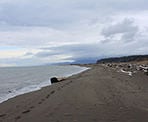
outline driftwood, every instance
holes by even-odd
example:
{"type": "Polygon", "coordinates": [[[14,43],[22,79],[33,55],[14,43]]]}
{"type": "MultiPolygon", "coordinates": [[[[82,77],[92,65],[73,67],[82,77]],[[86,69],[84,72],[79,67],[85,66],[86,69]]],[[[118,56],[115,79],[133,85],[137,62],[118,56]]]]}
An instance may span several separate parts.
{"type": "Polygon", "coordinates": [[[53,77],[50,79],[51,83],[51,84],[60,82],[66,79],[64,78],[59,78],[53,77]]]}

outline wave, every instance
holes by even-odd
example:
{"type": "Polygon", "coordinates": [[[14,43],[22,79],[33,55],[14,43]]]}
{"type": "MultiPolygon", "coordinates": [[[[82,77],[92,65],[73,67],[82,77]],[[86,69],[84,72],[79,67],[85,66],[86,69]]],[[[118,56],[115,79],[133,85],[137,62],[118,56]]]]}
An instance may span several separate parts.
{"type": "MultiPolygon", "coordinates": [[[[5,92],[4,94],[0,96],[0,103],[1,103],[17,96],[20,95],[31,92],[39,90],[44,87],[47,86],[51,85],[50,78],[54,76],[49,76],[49,79],[45,81],[41,82],[37,84],[32,85],[28,85],[24,87],[15,89],[13,90],[8,90],[10,91],[6,94],[5,92]]],[[[60,75],[62,74],[57,75],[57,77],[68,77],[73,75],[78,74],[89,69],[90,68],[83,67],[79,68],[81,67],[75,66],[73,67],[80,69],[74,72],[69,74],[67,73],[60,75]]]]}

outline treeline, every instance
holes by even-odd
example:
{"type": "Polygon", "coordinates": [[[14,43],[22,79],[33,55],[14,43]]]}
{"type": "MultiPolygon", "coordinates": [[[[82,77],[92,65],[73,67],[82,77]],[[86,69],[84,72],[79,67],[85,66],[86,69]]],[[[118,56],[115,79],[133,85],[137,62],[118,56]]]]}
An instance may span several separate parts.
{"type": "Polygon", "coordinates": [[[135,55],[131,56],[127,56],[119,57],[107,58],[101,59],[96,62],[98,63],[114,63],[127,62],[139,61],[143,61],[147,60],[148,62],[148,55],[135,55]]]}

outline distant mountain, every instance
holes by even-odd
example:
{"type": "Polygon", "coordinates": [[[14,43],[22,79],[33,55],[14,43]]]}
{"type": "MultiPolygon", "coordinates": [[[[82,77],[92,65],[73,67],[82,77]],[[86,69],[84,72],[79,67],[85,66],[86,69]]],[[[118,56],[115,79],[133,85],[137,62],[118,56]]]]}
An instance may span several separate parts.
{"type": "Polygon", "coordinates": [[[78,59],[71,63],[72,64],[85,64],[96,63],[97,58],[85,58],[83,59],[78,59]]]}
{"type": "Polygon", "coordinates": [[[87,64],[96,63],[97,58],[80,58],[78,59],[74,59],[74,61],[72,62],[62,62],[49,64],[48,63],[43,65],[61,65],[74,64],[87,64]]]}
{"type": "Polygon", "coordinates": [[[97,63],[114,63],[127,62],[139,61],[143,61],[147,60],[148,62],[148,55],[134,55],[132,56],[127,56],[119,57],[107,58],[98,60],[97,63]]]}
{"type": "Polygon", "coordinates": [[[76,59],[72,62],[67,62],[57,63],[55,63],[59,65],[72,64],[87,64],[96,63],[97,58],[82,58],[80,59],[76,59]]]}

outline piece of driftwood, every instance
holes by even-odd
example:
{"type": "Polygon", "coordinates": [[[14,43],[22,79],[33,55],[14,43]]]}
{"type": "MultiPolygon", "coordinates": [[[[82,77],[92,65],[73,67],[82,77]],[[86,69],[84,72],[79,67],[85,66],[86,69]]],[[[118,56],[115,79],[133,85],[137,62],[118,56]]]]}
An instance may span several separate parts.
{"type": "Polygon", "coordinates": [[[59,78],[53,77],[50,79],[51,83],[51,84],[60,82],[66,79],[64,78],[59,78]]]}

